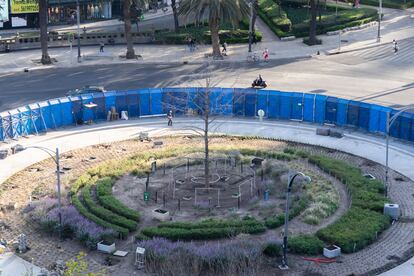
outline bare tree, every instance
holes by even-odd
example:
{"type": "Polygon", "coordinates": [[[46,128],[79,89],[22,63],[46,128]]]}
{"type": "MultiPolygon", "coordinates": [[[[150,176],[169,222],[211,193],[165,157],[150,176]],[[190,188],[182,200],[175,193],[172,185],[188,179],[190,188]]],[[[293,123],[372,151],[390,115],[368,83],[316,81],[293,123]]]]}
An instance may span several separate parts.
{"type": "MultiPolygon", "coordinates": [[[[211,137],[210,133],[216,132],[221,125],[217,120],[221,116],[225,115],[229,109],[233,107],[233,102],[238,100],[231,91],[224,91],[218,92],[214,90],[221,81],[218,76],[213,75],[216,70],[214,67],[209,72],[209,66],[204,66],[203,72],[197,74],[186,78],[186,83],[190,80],[199,84],[196,91],[189,91],[180,95],[174,92],[168,93],[163,101],[164,109],[179,113],[196,116],[201,119],[201,126],[196,125],[186,126],[179,129],[184,130],[188,130],[194,133],[198,136],[202,137],[204,145],[203,153],[204,155],[204,182],[207,189],[210,185],[210,170],[209,166],[210,158],[210,147],[211,137]],[[199,82],[203,80],[203,85],[199,82]],[[191,107],[188,106],[191,102],[191,107]]],[[[227,77],[229,72],[227,71],[227,77]]]]}

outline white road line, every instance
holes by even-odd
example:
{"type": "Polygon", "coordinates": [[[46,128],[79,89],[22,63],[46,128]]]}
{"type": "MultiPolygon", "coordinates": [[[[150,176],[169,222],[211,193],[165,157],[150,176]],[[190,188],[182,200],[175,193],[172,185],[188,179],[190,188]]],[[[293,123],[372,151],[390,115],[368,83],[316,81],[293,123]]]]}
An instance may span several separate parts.
{"type": "Polygon", "coordinates": [[[74,72],[76,73],[69,74],[68,77],[74,76],[77,75],[85,73],[83,72],[74,72]]]}

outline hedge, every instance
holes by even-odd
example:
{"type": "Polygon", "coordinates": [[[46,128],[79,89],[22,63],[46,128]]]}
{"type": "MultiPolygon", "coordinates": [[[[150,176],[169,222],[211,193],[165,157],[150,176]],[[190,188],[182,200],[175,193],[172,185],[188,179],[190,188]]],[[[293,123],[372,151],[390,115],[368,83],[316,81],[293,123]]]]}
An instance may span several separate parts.
{"type": "Polygon", "coordinates": [[[101,205],[117,214],[127,218],[135,221],[139,221],[140,217],[140,213],[127,207],[112,195],[112,189],[113,181],[109,178],[103,178],[96,183],[97,197],[98,200],[101,205]]]}
{"type": "Polygon", "coordinates": [[[104,220],[116,225],[126,228],[130,230],[135,230],[137,227],[137,223],[122,216],[118,215],[107,209],[97,204],[93,199],[91,195],[90,190],[91,186],[85,186],[82,190],[82,194],[85,204],[86,207],[95,215],[99,217],[104,220]]]}
{"type": "Polygon", "coordinates": [[[323,241],[322,241],[315,236],[311,235],[298,235],[300,236],[295,236],[289,239],[288,244],[288,250],[293,253],[311,255],[317,255],[322,253],[324,245],[323,241]]]}
{"type": "MultiPolygon", "coordinates": [[[[293,205],[289,211],[289,220],[291,220],[297,216],[305,210],[309,203],[309,201],[308,197],[304,196],[298,201],[293,205]]],[[[283,214],[279,214],[272,218],[269,218],[265,220],[265,226],[270,229],[273,229],[278,227],[284,224],[285,218],[284,212],[283,214]]]]}
{"type": "Polygon", "coordinates": [[[289,36],[292,25],[291,22],[284,11],[272,0],[259,0],[259,4],[258,15],[269,27],[278,37],[282,37],[289,36]]]}
{"type": "Polygon", "coordinates": [[[319,230],[316,234],[319,238],[326,242],[340,246],[343,252],[348,253],[354,252],[363,248],[373,242],[377,237],[377,235],[387,228],[390,223],[390,218],[382,214],[384,203],[389,202],[382,194],[384,190],[381,182],[377,180],[370,180],[364,177],[360,169],[351,165],[346,162],[318,155],[309,156],[309,162],[318,166],[323,170],[331,174],[341,180],[348,188],[352,196],[352,206],[345,215],[332,224],[323,229],[319,230]]]}
{"type": "Polygon", "coordinates": [[[111,229],[118,233],[121,237],[125,237],[129,234],[129,230],[123,227],[121,227],[117,225],[112,224],[96,216],[87,209],[76,195],[72,195],[72,202],[80,213],[88,219],[94,222],[103,227],[111,229]]]}
{"type": "Polygon", "coordinates": [[[372,243],[377,237],[377,235],[387,228],[390,223],[390,218],[377,212],[356,207],[352,207],[346,214],[334,223],[323,229],[319,230],[316,234],[319,238],[331,244],[339,245],[344,253],[349,253],[357,251],[372,243]]]}
{"type": "Polygon", "coordinates": [[[279,257],[282,249],[281,245],[274,242],[270,242],[266,244],[265,245],[263,250],[263,254],[269,257],[279,257]]]}
{"type": "MultiPolygon", "coordinates": [[[[195,41],[207,44],[211,44],[211,35],[209,29],[205,27],[201,27],[188,30],[184,29],[179,31],[178,33],[169,31],[161,32],[155,34],[155,39],[152,43],[177,44],[187,44],[189,36],[197,40],[195,41]]],[[[248,43],[249,39],[249,31],[247,30],[237,29],[233,30],[229,29],[223,29],[219,31],[219,38],[221,42],[225,42],[229,44],[240,43],[248,43]]],[[[256,30],[256,40],[261,42],[262,38],[262,34],[256,30]]]]}
{"type": "Polygon", "coordinates": [[[241,233],[254,234],[265,232],[266,229],[264,225],[255,219],[248,218],[250,219],[236,220],[231,220],[227,221],[223,220],[208,220],[194,223],[188,222],[161,223],[158,227],[151,227],[143,229],[142,234],[150,238],[155,237],[163,237],[174,241],[179,240],[205,240],[223,238],[234,236],[241,233]]]}
{"type": "Polygon", "coordinates": [[[351,193],[352,197],[352,206],[355,206],[380,212],[382,212],[384,204],[390,201],[382,195],[384,188],[380,180],[371,180],[364,177],[361,170],[343,161],[330,158],[318,155],[309,156],[309,162],[316,165],[326,172],[331,174],[341,180],[347,187],[351,193]]]}

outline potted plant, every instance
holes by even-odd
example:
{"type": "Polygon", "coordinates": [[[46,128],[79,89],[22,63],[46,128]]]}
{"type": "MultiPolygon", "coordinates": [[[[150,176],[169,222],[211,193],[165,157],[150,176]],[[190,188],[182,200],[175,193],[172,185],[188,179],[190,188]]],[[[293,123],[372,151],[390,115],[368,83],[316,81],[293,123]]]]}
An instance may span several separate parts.
{"type": "Polygon", "coordinates": [[[115,244],[115,240],[113,236],[104,236],[102,241],[100,241],[97,245],[97,250],[101,252],[105,252],[106,253],[111,254],[116,251],[115,244]]]}
{"type": "Polygon", "coordinates": [[[340,256],[341,252],[341,248],[335,245],[330,245],[330,246],[323,248],[323,255],[328,258],[335,258],[339,256],[340,256]]]}
{"type": "Polygon", "coordinates": [[[162,209],[156,209],[154,210],[153,211],[153,217],[158,220],[162,221],[166,221],[170,219],[169,211],[162,209]]]}

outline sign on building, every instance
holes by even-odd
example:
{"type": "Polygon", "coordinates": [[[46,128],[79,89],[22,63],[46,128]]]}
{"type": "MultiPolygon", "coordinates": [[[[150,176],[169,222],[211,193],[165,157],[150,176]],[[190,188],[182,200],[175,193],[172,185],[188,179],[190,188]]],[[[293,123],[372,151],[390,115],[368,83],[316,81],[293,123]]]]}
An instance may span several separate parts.
{"type": "Polygon", "coordinates": [[[0,0],[0,24],[2,25],[3,22],[5,22],[9,21],[9,13],[8,0],[0,0]]]}
{"type": "Polygon", "coordinates": [[[11,13],[13,14],[32,13],[37,13],[39,12],[39,8],[38,1],[36,0],[10,0],[11,6],[11,13]]]}

